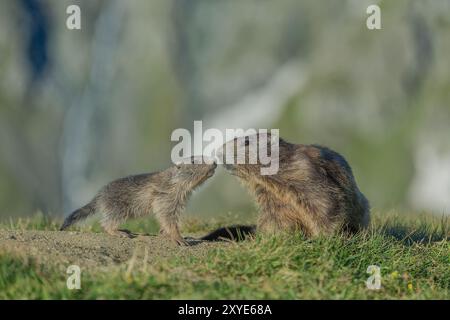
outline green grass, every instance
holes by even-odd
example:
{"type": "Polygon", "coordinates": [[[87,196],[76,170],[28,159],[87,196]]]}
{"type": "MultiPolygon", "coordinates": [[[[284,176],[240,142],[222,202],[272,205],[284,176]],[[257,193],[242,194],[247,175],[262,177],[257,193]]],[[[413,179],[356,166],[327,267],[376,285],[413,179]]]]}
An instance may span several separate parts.
{"type": "MultiPolygon", "coordinates": [[[[208,299],[450,299],[450,264],[449,223],[448,219],[427,215],[375,215],[371,230],[352,237],[338,235],[308,240],[299,235],[281,235],[265,237],[259,236],[255,239],[218,247],[208,252],[206,256],[181,258],[175,257],[156,265],[144,268],[132,263],[110,268],[106,271],[86,271],[82,273],[81,290],[67,290],[66,285],[66,274],[51,266],[41,265],[25,256],[20,257],[0,253],[0,299],[16,298],[37,299],[180,299],[185,298],[208,299]],[[381,290],[367,290],[365,281],[370,275],[366,273],[368,265],[378,265],[381,269],[381,290]]],[[[46,224],[38,221],[26,223],[22,221],[21,228],[31,228],[35,225],[44,230],[46,224]]],[[[196,231],[211,230],[211,225],[203,223],[196,226],[192,223],[189,228],[196,231]]],[[[19,224],[10,223],[2,226],[17,228],[19,224]]],[[[47,221],[48,228],[53,230],[55,226],[51,221],[47,221]]]]}

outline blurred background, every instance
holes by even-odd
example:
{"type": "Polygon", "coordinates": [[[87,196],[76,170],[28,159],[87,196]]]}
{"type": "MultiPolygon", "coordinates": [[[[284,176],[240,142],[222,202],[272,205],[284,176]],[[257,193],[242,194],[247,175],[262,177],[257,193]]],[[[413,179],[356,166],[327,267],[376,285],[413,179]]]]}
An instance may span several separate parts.
{"type": "MultiPolygon", "coordinates": [[[[87,202],[102,185],[118,177],[162,169],[170,165],[171,133],[176,128],[193,129],[193,120],[203,120],[203,128],[279,128],[281,136],[290,142],[323,144],[343,154],[351,165],[360,188],[370,200],[374,210],[430,211],[439,214],[450,212],[450,0],[369,1],[355,0],[322,1],[306,0],[127,0],[0,0],[0,219],[31,215],[37,211],[60,217],[87,202]],[[381,30],[368,30],[366,9],[372,3],[381,7],[381,30]],[[74,4],[81,8],[81,30],[68,30],[66,7],[74,4]]],[[[190,215],[220,216],[229,212],[244,214],[255,211],[252,200],[236,179],[220,170],[193,198],[188,209],[190,215]]]]}

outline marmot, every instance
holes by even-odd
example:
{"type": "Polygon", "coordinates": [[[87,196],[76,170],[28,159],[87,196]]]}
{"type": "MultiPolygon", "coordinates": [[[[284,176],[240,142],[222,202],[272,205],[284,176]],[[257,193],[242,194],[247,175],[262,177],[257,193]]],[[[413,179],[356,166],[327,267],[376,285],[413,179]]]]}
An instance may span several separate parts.
{"type": "Polygon", "coordinates": [[[160,172],[128,176],[114,181],[108,184],[101,189],[91,202],[74,212],[66,218],[60,230],[64,230],[78,221],[98,212],[103,213],[102,225],[107,234],[130,237],[136,236],[127,230],[118,230],[119,225],[129,218],[141,217],[153,211],[160,224],[162,234],[166,235],[179,244],[187,244],[180,234],[178,226],[180,212],[184,209],[186,203],[193,190],[213,175],[217,164],[213,161],[207,160],[202,157],[191,157],[181,163],[160,172]]]}
{"type": "Polygon", "coordinates": [[[226,169],[232,174],[238,177],[254,194],[261,212],[257,225],[257,231],[272,232],[279,230],[290,231],[300,230],[308,237],[315,236],[319,234],[328,234],[340,230],[355,232],[368,226],[370,210],[368,201],[358,188],[349,165],[342,155],[325,147],[313,145],[292,144],[276,136],[266,133],[246,136],[232,140],[226,143],[216,152],[216,156],[222,159],[226,169]],[[272,146],[278,144],[279,150],[278,157],[274,156],[272,161],[277,161],[278,171],[271,175],[262,175],[260,170],[263,166],[259,160],[259,141],[261,141],[262,150],[270,151],[272,146]],[[226,154],[235,160],[233,164],[226,164],[226,154]],[[258,159],[254,164],[249,164],[248,160],[253,156],[258,159]],[[241,163],[245,156],[245,164],[238,164],[240,159],[241,163]]]}

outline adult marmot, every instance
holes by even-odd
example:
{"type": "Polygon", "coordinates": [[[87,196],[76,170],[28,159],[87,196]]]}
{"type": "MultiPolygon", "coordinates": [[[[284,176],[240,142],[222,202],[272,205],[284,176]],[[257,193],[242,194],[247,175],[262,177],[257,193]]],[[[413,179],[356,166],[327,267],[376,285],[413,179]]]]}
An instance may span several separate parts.
{"type": "Polygon", "coordinates": [[[226,143],[216,154],[223,162],[228,171],[239,178],[252,192],[255,196],[261,212],[257,226],[257,231],[272,232],[280,230],[291,231],[300,230],[308,237],[315,236],[319,234],[328,234],[340,230],[355,232],[368,226],[370,210],[368,201],[358,188],[349,165],[341,155],[325,147],[314,145],[293,144],[270,134],[257,134],[236,138],[226,143]],[[262,174],[261,151],[267,151],[271,161],[276,163],[277,171],[270,174],[262,174]],[[234,158],[234,163],[227,163],[227,155],[229,160],[234,158]],[[248,160],[257,159],[253,164],[248,160]],[[278,144],[278,157],[275,151],[278,144]]]}

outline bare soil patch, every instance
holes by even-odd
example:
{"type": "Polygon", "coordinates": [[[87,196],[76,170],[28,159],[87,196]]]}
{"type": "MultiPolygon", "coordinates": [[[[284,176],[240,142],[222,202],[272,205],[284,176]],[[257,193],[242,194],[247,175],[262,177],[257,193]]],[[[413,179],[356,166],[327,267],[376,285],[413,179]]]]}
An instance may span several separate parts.
{"type": "Polygon", "coordinates": [[[190,246],[178,246],[165,237],[158,235],[146,235],[131,239],[112,236],[104,233],[47,231],[5,230],[0,230],[0,251],[6,251],[10,253],[33,258],[41,263],[48,264],[68,265],[75,264],[85,268],[94,268],[120,264],[134,259],[151,264],[171,257],[202,256],[215,247],[228,245],[224,242],[207,242],[187,237],[190,246]]]}

